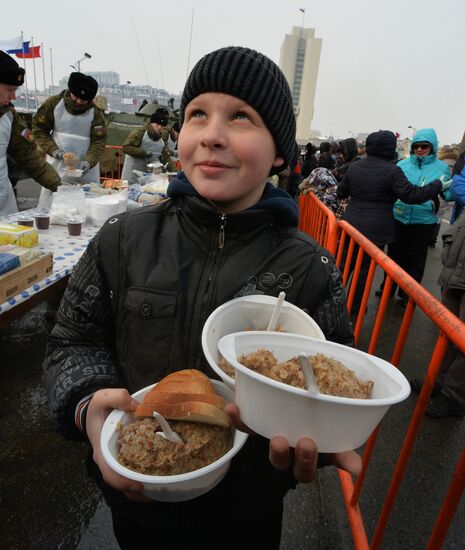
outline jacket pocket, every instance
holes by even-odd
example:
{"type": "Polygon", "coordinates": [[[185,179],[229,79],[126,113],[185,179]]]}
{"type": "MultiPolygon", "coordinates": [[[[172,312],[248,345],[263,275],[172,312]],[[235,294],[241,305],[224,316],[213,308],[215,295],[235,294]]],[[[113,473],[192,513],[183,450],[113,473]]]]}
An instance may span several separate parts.
{"type": "Polygon", "coordinates": [[[122,349],[124,361],[129,371],[125,373],[131,392],[150,384],[160,379],[169,372],[177,301],[178,293],[174,291],[131,287],[128,290],[125,302],[126,317],[122,333],[123,343],[122,349]]]}

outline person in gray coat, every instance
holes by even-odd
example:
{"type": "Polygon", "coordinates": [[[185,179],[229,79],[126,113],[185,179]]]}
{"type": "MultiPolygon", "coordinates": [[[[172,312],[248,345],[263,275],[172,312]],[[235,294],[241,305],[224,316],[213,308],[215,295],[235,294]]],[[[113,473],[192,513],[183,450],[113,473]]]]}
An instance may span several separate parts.
{"type": "MultiPolygon", "coordinates": [[[[444,248],[442,254],[443,268],[439,277],[438,282],[442,288],[441,302],[460,319],[465,322],[465,214],[461,216],[442,236],[444,248]]],[[[465,355],[453,345],[449,344],[437,381],[433,389],[431,400],[426,410],[427,415],[435,418],[460,417],[465,415],[465,355]]],[[[419,392],[423,384],[423,379],[411,379],[412,390],[419,392]]]]}

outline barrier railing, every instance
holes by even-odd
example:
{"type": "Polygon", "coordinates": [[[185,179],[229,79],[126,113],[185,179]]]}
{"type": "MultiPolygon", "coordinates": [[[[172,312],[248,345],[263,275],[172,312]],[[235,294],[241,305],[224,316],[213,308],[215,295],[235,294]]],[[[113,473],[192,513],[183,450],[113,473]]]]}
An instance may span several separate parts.
{"type": "MultiPolygon", "coordinates": [[[[461,352],[465,354],[465,324],[452,313],[369,240],[349,224],[339,221],[340,236],[336,258],[337,266],[344,258],[343,281],[348,289],[348,309],[351,310],[364,254],[370,256],[370,266],[354,330],[356,345],[359,341],[376,268],[380,267],[386,275],[384,287],[367,349],[368,353],[375,354],[394,282],[408,295],[408,301],[390,361],[393,365],[398,366],[411,330],[415,307],[419,307],[440,331],[430,360],[424,383],[409,424],[375,529],[373,537],[369,546],[364,532],[362,515],[358,505],[369,462],[373,452],[378,434],[379,426],[375,431],[366,444],[363,455],[363,467],[362,472],[354,484],[350,475],[343,471],[339,471],[340,478],[356,548],[379,549],[401,485],[416,438],[449,342],[453,343],[461,352]],[[356,248],[358,249],[352,276],[349,284],[350,267],[356,248]],[[349,239],[348,247],[345,240],[349,239]],[[347,255],[343,257],[345,250],[347,255]]],[[[428,548],[440,548],[439,541],[444,540],[464,489],[465,467],[465,457],[462,455],[451,481],[450,487],[430,537],[428,548]]]]}
{"type": "MultiPolygon", "coordinates": [[[[385,273],[385,283],[373,326],[367,333],[369,337],[367,352],[372,354],[376,352],[390,299],[392,285],[396,284],[408,295],[408,301],[390,359],[393,365],[398,366],[410,335],[415,308],[419,307],[440,331],[430,358],[425,380],[407,429],[393,473],[388,485],[381,511],[377,519],[372,538],[369,542],[359,503],[369,464],[375,448],[380,426],[373,433],[365,445],[362,459],[363,465],[362,472],[354,482],[350,474],[339,469],[339,477],[356,550],[379,549],[384,538],[390,517],[394,507],[425,412],[449,342],[453,343],[461,352],[465,354],[465,324],[452,313],[370,241],[348,223],[341,221],[336,228],[332,227],[333,235],[324,235],[329,242],[336,242],[335,254],[337,266],[343,265],[343,283],[348,291],[348,308],[350,313],[354,299],[364,254],[370,258],[368,273],[354,328],[356,346],[360,341],[368,302],[371,292],[376,269],[380,268],[385,273]]],[[[465,448],[459,459],[426,545],[419,543],[418,548],[424,547],[430,550],[441,548],[445,540],[465,488],[465,448]]],[[[321,243],[322,225],[321,216],[312,221],[307,219],[312,211],[309,207],[309,201],[300,201],[303,216],[301,228],[321,243]]],[[[324,206],[315,196],[311,201],[312,208],[324,211],[324,206]]]]}
{"type": "Polygon", "coordinates": [[[100,164],[101,180],[114,179],[120,179],[124,160],[124,154],[122,150],[122,146],[110,145],[105,145],[105,151],[100,160],[100,164]]]}
{"type": "Polygon", "coordinates": [[[299,229],[304,232],[312,236],[319,244],[323,246],[331,253],[335,254],[337,242],[337,221],[333,212],[325,205],[312,193],[308,193],[303,196],[299,196],[299,229]]]}

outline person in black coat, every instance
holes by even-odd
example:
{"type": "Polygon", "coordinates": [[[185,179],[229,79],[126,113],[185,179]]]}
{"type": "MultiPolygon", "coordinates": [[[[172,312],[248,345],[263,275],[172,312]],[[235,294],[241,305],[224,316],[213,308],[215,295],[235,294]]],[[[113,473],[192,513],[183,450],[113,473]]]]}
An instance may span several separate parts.
{"type": "Polygon", "coordinates": [[[316,147],[310,143],[306,143],[306,154],[302,165],[301,174],[303,178],[307,178],[310,174],[317,166],[316,151],[316,147]]]}
{"type": "MultiPolygon", "coordinates": [[[[408,204],[418,204],[435,198],[443,188],[443,184],[439,179],[421,187],[412,185],[408,180],[400,168],[391,162],[395,155],[397,138],[393,132],[381,130],[370,134],[367,139],[366,146],[367,157],[350,165],[337,189],[337,195],[339,199],[349,198],[348,204],[342,219],[348,222],[381,249],[395,240],[395,226],[393,212],[394,202],[399,199],[408,204]]],[[[352,308],[353,313],[358,311],[361,301],[370,264],[370,257],[365,253],[352,308]]],[[[356,256],[354,252],[351,268],[352,273],[355,264],[356,256]]]]}

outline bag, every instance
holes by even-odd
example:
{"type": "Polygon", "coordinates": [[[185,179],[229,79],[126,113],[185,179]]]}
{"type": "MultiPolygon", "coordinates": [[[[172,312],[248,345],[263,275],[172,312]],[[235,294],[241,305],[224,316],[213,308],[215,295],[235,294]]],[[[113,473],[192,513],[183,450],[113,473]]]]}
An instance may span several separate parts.
{"type": "Polygon", "coordinates": [[[68,220],[71,218],[81,218],[84,223],[86,216],[86,203],[85,194],[82,188],[78,186],[61,185],[54,194],[50,212],[50,223],[58,225],[67,225],[68,220]]]}

